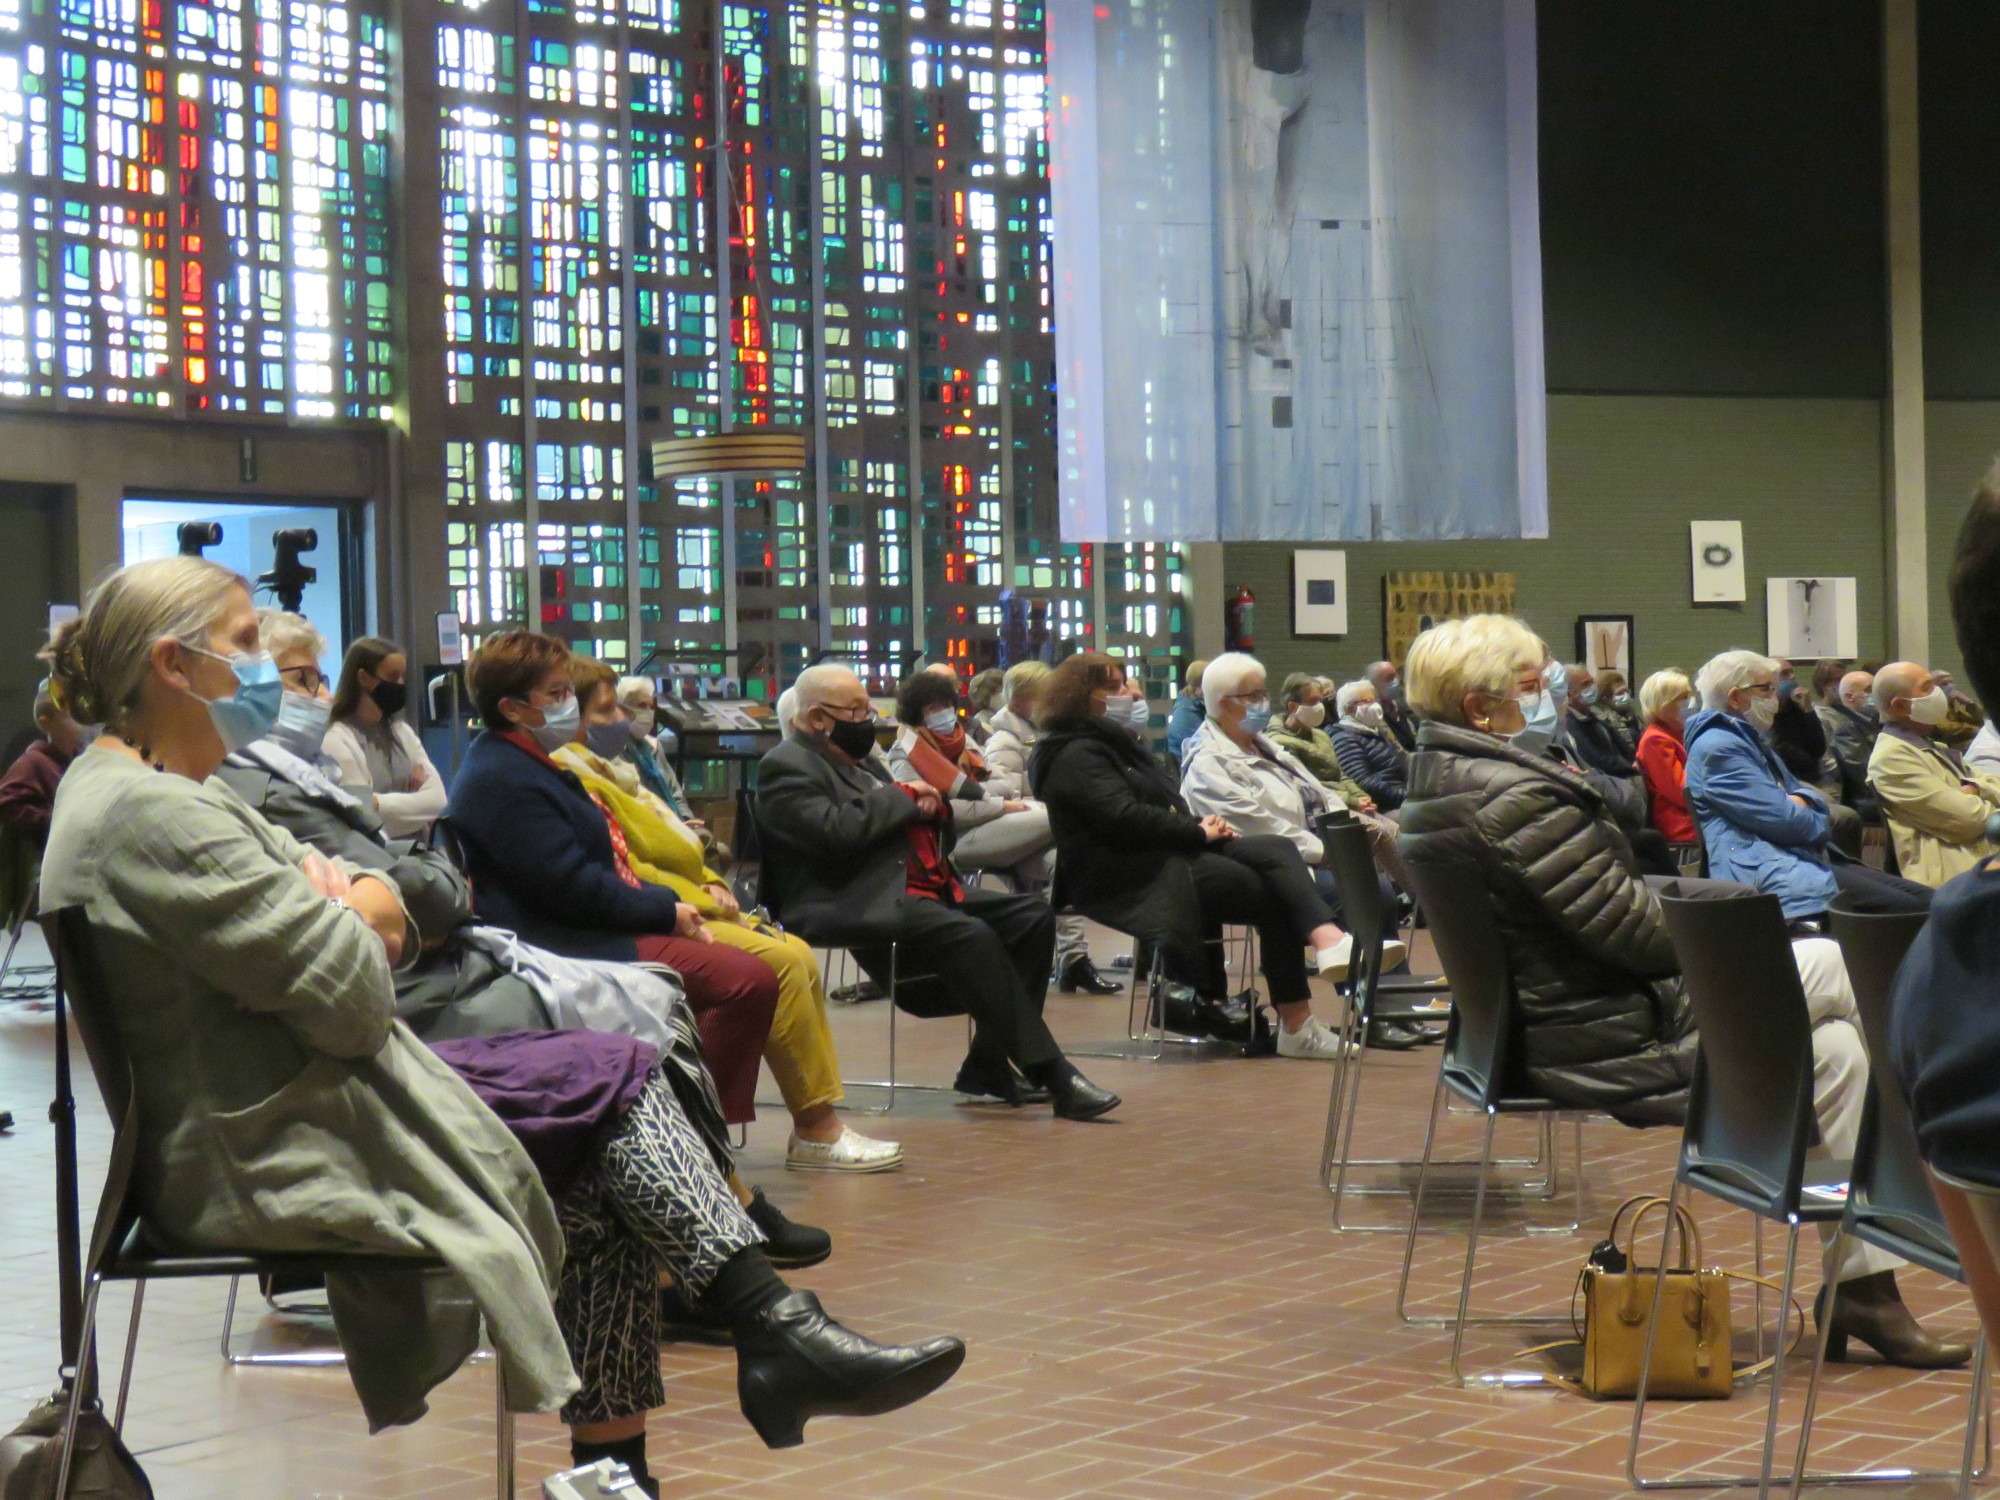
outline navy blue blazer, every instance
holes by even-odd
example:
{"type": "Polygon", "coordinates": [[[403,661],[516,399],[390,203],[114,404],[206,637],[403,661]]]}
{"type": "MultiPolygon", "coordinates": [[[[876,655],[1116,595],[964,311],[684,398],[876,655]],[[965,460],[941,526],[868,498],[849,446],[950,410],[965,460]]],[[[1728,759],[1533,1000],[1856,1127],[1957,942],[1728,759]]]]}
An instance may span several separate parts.
{"type": "Polygon", "coordinates": [[[548,764],[488,730],[473,739],[453,785],[444,820],[463,848],[480,921],[511,929],[525,942],[576,958],[632,962],[637,935],[672,935],[676,930],[678,898],[669,886],[628,886],[619,876],[607,818],[574,774],[548,764]]]}

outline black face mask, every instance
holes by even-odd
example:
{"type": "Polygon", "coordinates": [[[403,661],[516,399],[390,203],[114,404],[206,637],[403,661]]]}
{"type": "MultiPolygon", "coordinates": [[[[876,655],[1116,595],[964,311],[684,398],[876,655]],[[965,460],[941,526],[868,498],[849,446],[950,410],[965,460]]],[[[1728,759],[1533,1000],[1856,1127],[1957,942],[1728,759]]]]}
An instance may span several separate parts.
{"type": "Polygon", "coordinates": [[[386,718],[394,717],[407,705],[408,691],[406,683],[382,680],[370,691],[369,696],[386,718]]]}
{"type": "Polygon", "coordinates": [[[869,720],[857,721],[835,719],[827,732],[827,739],[832,746],[851,759],[858,761],[866,758],[876,745],[876,728],[872,715],[869,720]]]}

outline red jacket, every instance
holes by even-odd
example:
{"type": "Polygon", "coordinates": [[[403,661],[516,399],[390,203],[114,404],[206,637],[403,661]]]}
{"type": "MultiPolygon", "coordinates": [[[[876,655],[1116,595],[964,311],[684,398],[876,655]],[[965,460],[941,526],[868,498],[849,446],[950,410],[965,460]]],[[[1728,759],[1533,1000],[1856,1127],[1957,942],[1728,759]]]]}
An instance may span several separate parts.
{"type": "Polygon", "coordinates": [[[0,824],[27,834],[38,849],[47,841],[56,789],[70,760],[59,755],[46,740],[37,740],[29,746],[0,780],[0,824]]]}
{"type": "Polygon", "coordinates": [[[1636,758],[1651,794],[1651,819],[1654,826],[1671,844],[1693,844],[1697,835],[1686,804],[1686,749],[1679,731],[1652,721],[1643,732],[1637,745],[1636,758]]]}

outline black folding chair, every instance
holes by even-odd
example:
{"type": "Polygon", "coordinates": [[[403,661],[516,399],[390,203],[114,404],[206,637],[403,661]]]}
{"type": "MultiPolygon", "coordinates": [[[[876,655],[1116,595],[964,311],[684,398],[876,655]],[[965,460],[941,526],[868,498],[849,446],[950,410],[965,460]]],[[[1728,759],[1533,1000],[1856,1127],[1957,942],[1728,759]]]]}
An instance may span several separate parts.
{"type": "MultiPolygon", "coordinates": [[[[133,1298],[113,1423],[122,1432],[147,1282],[158,1280],[258,1276],[292,1279],[360,1270],[386,1276],[449,1274],[442,1260],[427,1255],[286,1254],[174,1250],[143,1221],[132,1171],[137,1149],[138,1111],[131,1067],[110,1018],[84,911],[71,907],[43,916],[57,968],[58,1054],[58,1109],[70,1094],[63,1012],[67,998],[115,1131],[111,1160],[89,1248],[79,1337],[79,1371],[70,1383],[61,1468],[54,1500],[66,1500],[76,1423],[93,1392],[84,1368],[91,1365],[95,1324],[103,1285],[117,1281],[133,1282],[133,1298]]],[[[515,1472],[514,1423],[496,1370],[496,1479],[498,1500],[513,1500],[515,1472]]]]}
{"type": "MultiPolygon", "coordinates": [[[[1501,1115],[1537,1115],[1550,1122],[1568,1118],[1578,1122],[1579,1152],[1581,1111],[1567,1110],[1550,1100],[1509,1091],[1516,1025],[1512,982],[1503,941],[1489,904],[1483,874],[1470,862],[1427,862],[1413,865],[1411,874],[1450,982],[1453,1008],[1429,1114],[1397,1294],[1396,1311],[1405,1324],[1453,1327],[1450,1371],[1455,1385],[1508,1386],[1543,1385],[1541,1371],[1506,1372],[1466,1377],[1459,1367],[1465,1327],[1567,1322],[1568,1310],[1544,1314],[1470,1316],[1469,1305],[1487,1196],[1495,1128],[1501,1115]],[[1413,1316],[1406,1311],[1406,1299],[1441,1107],[1448,1096],[1458,1097],[1486,1117],[1473,1209],[1455,1316],[1413,1316]]],[[[1556,1196],[1558,1173],[1554,1145],[1550,1145],[1548,1197],[1556,1196]]],[[[1577,1216],[1581,1221],[1582,1173],[1579,1159],[1576,1182],[1577,1216]]],[[[1570,1233],[1577,1224],[1543,1232],[1570,1233]]]]}
{"type": "MultiPolygon", "coordinates": [[[[1666,890],[1659,897],[1697,1020],[1700,1042],[1686,1128],[1669,1203],[1677,1207],[1685,1189],[1699,1190],[1788,1230],[1761,1469],[1757,1475],[1685,1474],[1665,1479],[1643,1477],[1637,1467],[1664,1276],[1656,1277],[1646,1345],[1636,1394],[1626,1468],[1632,1486],[1641,1490],[1756,1486],[1761,1497],[1769,1491],[1786,1353],[1784,1327],[1796,1278],[1798,1239],[1804,1224],[1837,1222],[1843,1212],[1836,1197],[1807,1194],[1808,1186],[1826,1187],[1848,1179],[1850,1162],[1820,1163],[1807,1181],[1805,1158],[1814,1134],[1812,1025],[1781,908],[1775,897],[1755,892],[1696,898],[1666,890]]],[[[1668,1242],[1664,1237],[1657,1265],[1667,1265],[1668,1242]]],[[[1815,1482],[1835,1482],[1844,1476],[1813,1476],[1815,1482]]]]}
{"type": "MultiPolygon", "coordinates": [[[[1922,913],[1864,914],[1844,910],[1837,900],[1831,914],[1832,934],[1843,951],[1871,1061],[1868,1094],[1859,1130],[1847,1202],[1836,1236],[1826,1251],[1827,1321],[1822,1325],[1806,1399],[1791,1491],[1797,1496],[1802,1484],[1838,1288],[1831,1280],[1846,1238],[1855,1237],[1962,1285],[1966,1274],[1925,1172],[1908,1107],[1899,1084],[1888,1068],[1890,1003],[1896,971],[1928,918],[1922,913]]],[[[1991,1468],[1991,1421],[1984,1402],[1987,1381],[1986,1344],[1982,1331],[1973,1368],[1963,1462],[1957,1471],[1876,1470],[1863,1477],[1886,1482],[1957,1479],[1961,1497],[1969,1494],[1972,1480],[1991,1468]],[[1975,1470],[1972,1461],[1983,1412],[1986,1416],[1984,1462],[1975,1470]]]]}

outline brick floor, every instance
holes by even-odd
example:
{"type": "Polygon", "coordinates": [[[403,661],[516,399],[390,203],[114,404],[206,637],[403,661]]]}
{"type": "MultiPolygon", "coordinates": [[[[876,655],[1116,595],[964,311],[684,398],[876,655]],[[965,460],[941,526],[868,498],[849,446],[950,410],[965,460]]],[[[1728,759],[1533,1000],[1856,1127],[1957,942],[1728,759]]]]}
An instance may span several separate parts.
{"type": "MultiPolygon", "coordinates": [[[[1629,1403],[1593,1404],[1559,1391],[1479,1392],[1446,1385],[1449,1330],[1403,1327],[1393,1314],[1401,1236],[1334,1232],[1316,1173],[1331,1069],[1325,1063],[1180,1057],[1160,1062],[1087,1060],[1086,1070],[1126,1098],[1109,1123],[1064,1125],[1039,1112],[961,1107],[950,1094],[903,1094],[892,1116],[855,1123],[904,1142],[910,1165],[899,1174],[851,1180],[785,1172],[783,1112],[767,1109],[750,1133],[744,1168],[789,1212],[835,1233],[835,1258],[794,1278],[855,1326],[882,1337],[959,1332],[972,1350],[958,1379],[918,1407],[873,1421],[814,1421],[803,1448],[766,1452],[736,1412],[731,1355],[690,1345],[664,1349],[670,1404],[652,1420],[651,1458],[669,1496],[1177,1500],[1259,1496],[1596,1498],[1621,1492],[1629,1403]]],[[[149,1294],[127,1434],[164,1500],[246,1496],[490,1497],[491,1366],[471,1365],[440,1390],[425,1422],[369,1440],[343,1372],[228,1368],[216,1356],[222,1288],[180,1284],[149,1294]]],[[[0,1103],[19,1119],[0,1154],[0,1427],[48,1389],[56,1357],[48,1086],[53,1031],[47,1014],[0,1008],[0,1103]]],[[[1564,1313],[1577,1263],[1623,1196],[1667,1187],[1675,1141],[1598,1121],[1586,1125],[1583,1226],[1574,1236],[1517,1232],[1569,1224],[1574,1199],[1543,1203],[1510,1171],[1494,1200],[1474,1309],[1564,1313]]],[[[1919,1376],[1861,1363],[1836,1368],[1822,1396],[1814,1453],[1845,1466],[1955,1464],[1963,1431],[1965,1374],[1919,1376]]],[[[1729,1401],[1650,1408],[1650,1466],[1754,1465],[1764,1412],[1764,1386],[1729,1401]]],[[[1372,1061],[1359,1148],[1366,1155],[1416,1154],[1438,1054],[1429,1049],[1372,1061]]],[[[1447,1310],[1464,1249],[1458,1199],[1442,1200],[1417,1248],[1418,1311],[1447,1310]]],[[[948,1082],[964,1041],[959,1022],[905,1022],[899,1036],[904,1077],[948,1082]]],[[[886,1063],[884,1007],[836,1008],[835,1027],[850,1075],[877,1076],[886,1063]]],[[[1077,1049],[1123,1035],[1119,1002],[1051,999],[1057,1033],[1077,1049]]],[[[1563,1334],[1558,1324],[1470,1331],[1467,1368],[1527,1367],[1521,1349],[1563,1334]]],[[[1911,1303],[1941,1329],[1971,1330],[1974,1315],[1957,1289],[1914,1270],[1902,1278],[1911,1303]]],[[[568,1460],[558,1426],[539,1417],[521,1422],[521,1494],[568,1460]]],[[[1698,1207],[1714,1261],[1749,1266],[1748,1222],[1711,1204],[1698,1207]]],[[[80,1111],[88,1207],[110,1135],[93,1095],[80,1111]]],[[[1394,1224],[1410,1201],[1404,1194],[1358,1200],[1352,1219],[1394,1224]]],[[[1442,1152],[1477,1150],[1476,1122],[1458,1117],[1443,1129],[1442,1152]]],[[[1788,1384],[1780,1453],[1795,1429],[1803,1381],[1788,1384]]],[[[1532,1127],[1502,1124],[1503,1151],[1532,1151],[1532,1127]]],[[[1805,1287],[1816,1285],[1817,1245],[1801,1251],[1805,1287]]],[[[124,1293],[106,1295],[112,1329],[123,1330],[124,1293]]],[[[1937,1483],[1867,1492],[1946,1495],[1937,1483]]],[[[1409,1176],[1380,1168],[1361,1180],[1392,1186],[1409,1176]]],[[[1749,1297],[1737,1292],[1737,1327],[1749,1324],[1749,1297]]]]}

